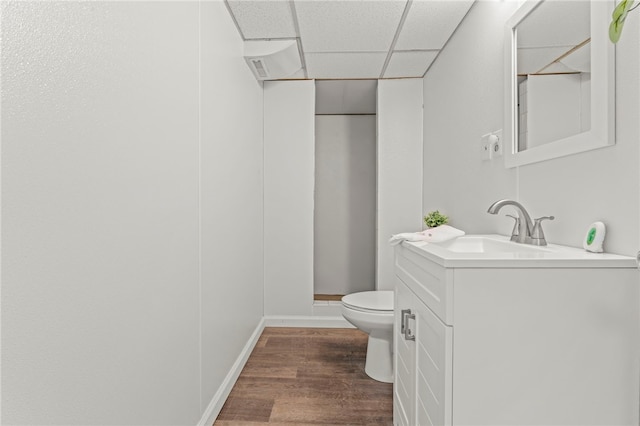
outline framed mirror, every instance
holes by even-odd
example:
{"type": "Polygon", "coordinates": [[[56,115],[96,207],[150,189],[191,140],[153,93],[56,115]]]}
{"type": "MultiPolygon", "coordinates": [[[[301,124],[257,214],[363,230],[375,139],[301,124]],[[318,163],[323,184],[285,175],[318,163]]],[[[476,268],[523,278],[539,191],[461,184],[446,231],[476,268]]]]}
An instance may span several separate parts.
{"type": "Polygon", "coordinates": [[[527,0],[507,22],[505,34],[505,111],[504,154],[506,167],[515,167],[613,145],[615,140],[615,45],[608,40],[609,21],[615,4],[610,0],[527,0]]]}

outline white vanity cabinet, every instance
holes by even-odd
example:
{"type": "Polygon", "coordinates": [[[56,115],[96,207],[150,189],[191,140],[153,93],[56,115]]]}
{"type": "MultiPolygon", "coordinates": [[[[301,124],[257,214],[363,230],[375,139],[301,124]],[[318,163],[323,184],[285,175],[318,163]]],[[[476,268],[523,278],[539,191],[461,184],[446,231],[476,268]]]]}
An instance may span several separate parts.
{"type": "Polygon", "coordinates": [[[396,352],[396,386],[394,390],[397,424],[408,426],[412,425],[451,424],[451,367],[452,327],[446,325],[435,316],[402,281],[396,279],[396,352]]]}
{"type": "Polygon", "coordinates": [[[633,262],[605,261],[611,257],[602,256],[603,268],[580,259],[562,263],[558,258],[543,259],[514,257],[485,263],[459,256],[454,262],[444,256],[434,256],[424,243],[404,243],[396,247],[395,264],[396,319],[394,337],[394,424],[399,425],[532,425],[638,424],[640,360],[639,341],[640,331],[638,273],[633,262]]]}

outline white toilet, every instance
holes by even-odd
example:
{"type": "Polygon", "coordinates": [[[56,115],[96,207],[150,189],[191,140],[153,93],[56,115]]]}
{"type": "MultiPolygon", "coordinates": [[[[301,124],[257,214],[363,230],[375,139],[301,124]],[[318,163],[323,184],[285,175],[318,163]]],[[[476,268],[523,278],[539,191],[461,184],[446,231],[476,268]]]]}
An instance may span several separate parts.
{"type": "Polygon", "coordinates": [[[342,298],[342,314],[344,318],[359,329],[369,334],[365,368],[366,374],[372,378],[381,382],[393,383],[393,360],[392,356],[394,313],[394,291],[367,291],[347,295],[342,298]]]}

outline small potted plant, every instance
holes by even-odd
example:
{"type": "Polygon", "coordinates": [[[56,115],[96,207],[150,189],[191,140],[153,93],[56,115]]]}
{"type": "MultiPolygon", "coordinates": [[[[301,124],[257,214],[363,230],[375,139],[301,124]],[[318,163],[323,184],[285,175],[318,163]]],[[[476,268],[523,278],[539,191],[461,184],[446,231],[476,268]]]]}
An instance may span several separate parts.
{"type": "Polygon", "coordinates": [[[430,212],[424,217],[424,221],[425,225],[429,228],[434,228],[444,224],[448,223],[448,217],[442,214],[438,210],[430,212]]]}

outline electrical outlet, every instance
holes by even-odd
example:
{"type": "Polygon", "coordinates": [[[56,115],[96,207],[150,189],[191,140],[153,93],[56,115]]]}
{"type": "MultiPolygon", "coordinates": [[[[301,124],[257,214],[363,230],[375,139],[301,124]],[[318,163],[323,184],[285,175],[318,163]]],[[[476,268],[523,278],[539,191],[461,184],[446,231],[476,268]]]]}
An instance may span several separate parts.
{"type": "Polygon", "coordinates": [[[490,136],[493,134],[488,133],[490,134],[483,135],[481,138],[480,145],[481,157],[482,161],[490,161],[492,157],[492,148],[490,140],[490,136]]]}
{"type": "Polygon", "coordinates": [[[497,158],[503,156],[503,151],[502,128],[492,133],[490,138],[491,142],[490,150],[491,152],[491,158],[497,158]]]}

